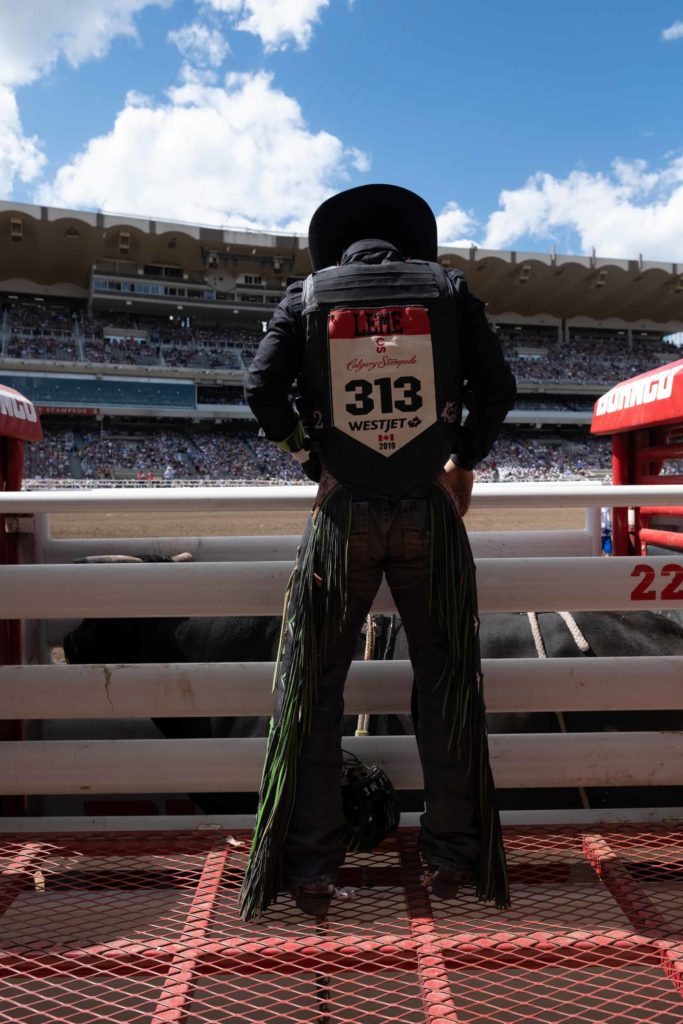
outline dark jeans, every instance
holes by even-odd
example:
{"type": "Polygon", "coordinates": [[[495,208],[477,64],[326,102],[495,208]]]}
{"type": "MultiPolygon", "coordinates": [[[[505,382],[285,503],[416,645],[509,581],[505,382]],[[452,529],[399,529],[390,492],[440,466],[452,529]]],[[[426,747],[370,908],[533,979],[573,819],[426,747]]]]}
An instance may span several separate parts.
{"type": "MultiPolygon", "coordinates": [[[[467,752],[466,743],[461,744],[460,757],[449,745],[450,728],[443,718],[443,688],[437,686],[447,649],[429,607],[430,520],[426,487],[399,499],[368,498],[354,495],[348,551],[348,606],[342,632],[323,666],[309,734],[304,737],[298,767],[295,803],[284,851],[285,878],[292,883],[311,879],[335,881],[345,853],[342,841],[344,822],[341,799],[343,688],[361,628],[385,574],[405,629],[415,679],[417,743],[424,776],[425,812],[421,818],[420,847],[425,860],[432,866],[468,866],[476,861],[479,850],[479,830],[475,809],[475,792],[466,770],[467,752]]],[[[459,573],[460,567],[453,564],[453,573],[459,573]]],[[[435,551],[433,558],[444,557],[435,551]]]]}

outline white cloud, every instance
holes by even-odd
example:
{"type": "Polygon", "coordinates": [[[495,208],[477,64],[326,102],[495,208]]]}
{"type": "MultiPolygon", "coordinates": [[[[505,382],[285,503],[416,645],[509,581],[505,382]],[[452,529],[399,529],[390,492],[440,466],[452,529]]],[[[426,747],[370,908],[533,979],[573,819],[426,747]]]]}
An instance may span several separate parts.
{"type": "Polygon", "coordinates": [[[582,251],[587,252],[594,248],[599,255],[635,259],[640,253],[646,258],[665,261],[680,261],[683,257],[683,157],[674,157],[658,171],[648,171],[646,162],[615,160],[609,173],[572,172],[563,180],[542,172],[533,175],[521,188],[504,190],[500,196],[501,208],[489,217],[483,248],[510,248],[521,237],[530,236],[545,240],[568,229],[577,233],[582,251]]]}
{"type": "Polygon", "coordinates": [[[177,46],[180,52],[188,61],[201,66],[219,67],[230,50],[228,43],[219,31],[199,22],[195,22],[168,33],[168,40],[177,46]]]}
{"type": "Polygon", "coordinates": [[[28,2],[10,2],[0,3],[0,83],[15,86],[28,84],[48,72],[61,55],[75,68],[88,59],[102,57],[106,54],[113,38],[120,35],[136,38],[135,15],[149,5],[168,6],[173,0],[57,0],[32,0],[28,2]]]}
{"type": "Polygon", "coordinates": [[[152,98],[148,95],[132,89],[127,92],[125,99],[126,106],[148,107],[152,105],[152,98]]]}
{"type": "Polygon", "coordinates": [[[236,29],[259,36],[266,51],[284,50],[293,42],[298,49],[306,49],[311,42],[314,24],[320,21],[320,12],[329,5],[330,0],[204,0],[205,5],[217,12],[229,15],[236,29]]]}
{"type": "Polygon", "coordinates": [[[101,209],[209,224],[274,228],[303,232],[315,207],[348,179],[350,169],[367,165],[364,155],[327,132],[313,133],[306,127],[298,102],[274,87],[269,74],[226,75],[224,88],[194,80],[169,90],[167,102],[153,106],[128,101],[108,133],[92,139],[72,161],[59,169],[52,182],[39,187],[35,201],[49,205],[101,209]]]}
{"type": "Polygon", "coordinates": [[[14,93],[8,88],[0,85],[0,196],[11,196],[14,180],[18,176],[24,183],[34,180],[38,175],[45,161],[36,138],[24,136],[14,93]]]}
{"type": "Polygon", "coordinates": [[[662,31],[661,38],[665,41],[672,41],[683,38],[683,21],[676,21],[670,26],[662,31]]]}
{"type": "Polygon", "coordinates": [[[218,80],[218,75],[214,70],[204,67],[198,67],[185,61],[179,69],[177,77],[180,82],[184,84],[207,85],[214,85],[218,80]]]}
{"type": "Polygon", "coordinates": [[[371,161],[368,155],[361,150],[354,147],[348,147],[346,151],[350,162],[354,169],[362,173],[369,171],[371,165],[371,161]]]}
{"type": "Polygon", "coordinates": [[[77,0],[31,0],[31,2],[0,2],[0,194],[10,195],[16,176],[26,182],[36,178],[45,162],[38,139],[23,134],[14,90],[20,86],[30,84],[49,72],[61,56],[75,68],[88,59],[101,57],[106,54],[113,38],[121,35],[136,38],[135,15],[149,5],[166,6],[174,0],[77,0]]]}
{"type": "Polygon", "coordinates": [[[437,229],[439,242],[443,245],[459,247],[468,247],[473,244],[471,237],[464,237],[477,225],[471,214],[464,210],[454,201],[450,201],[437,216],[437,229]]]}

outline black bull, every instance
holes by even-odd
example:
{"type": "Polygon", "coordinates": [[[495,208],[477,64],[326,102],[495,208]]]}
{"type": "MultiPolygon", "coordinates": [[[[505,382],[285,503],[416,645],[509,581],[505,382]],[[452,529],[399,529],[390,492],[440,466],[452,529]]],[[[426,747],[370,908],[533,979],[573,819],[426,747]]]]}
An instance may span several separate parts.
{"type": "MultiPolygon", "coordinates": [[[[86,620],[64,638],[65,656],[70,663],[272,661],[276,658],[281,619],[272,617],[197,618],[86,620]]],[[[538,623],[548,657],[683,655],[683,628],[673,618],[649,612],[594,612],[574,614],[575,621],[591,646],[587,654],[580,650],[562,618],[556,613],[538,614],[538,623]]],[[[653,711],[567,712],[562,716],[551,712],[488,715],[489,732],[628,731],[666,731],[683,728],[683,711],[678,709],[653,711]]],[[[683,787],[630,788],[548,789],[499,790],[500,809],[523,809],[553,807],[579,807],[676,806],[683,803],[683,787]]],[[[483,658],[534,658],[538,653],[526,613],[482,615],[480,638],[483,658]]],[[[211,718],[154,718],[157,728],[168,738],[265,736],[268,718],[215,717],[211,718]]],[[[408,658],[405,636],[397,617],[379,616],[373,654],[374,658],[408,658]]],[[[190,794],[197,805],[207,813],[241,813],[255,810],[255,794],[202,794],[190,794]]],[[[375,735],[397,735],[413,733],[411,715],[372,715],[369,731],[375,735]]],[[[421,810],[421,793],[403,793],[400,799],[405,810],[421,810]]],[[[356,717],[345,717],[344,734],[353,734],[357,725],[356,717]]],[[[360,637],[357,657],[363,657],[365,643],[360,637]]]]}

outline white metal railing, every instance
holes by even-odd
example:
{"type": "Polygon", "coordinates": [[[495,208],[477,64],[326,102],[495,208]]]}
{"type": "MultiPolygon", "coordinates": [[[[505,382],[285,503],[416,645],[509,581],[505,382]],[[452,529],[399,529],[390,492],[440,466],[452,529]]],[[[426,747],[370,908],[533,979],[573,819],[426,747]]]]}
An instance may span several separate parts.
{"type": "MultiPolygon", "coordinates": [[[[217,663],[114,665],[28,665],[3,667],[0,676],[0,699],[5,717],[19,719],[121,718],[160,715],[189,717],[218,716],[226,714],[226,692],[230,697],[230,714],[244,716],[267,716],[271,714],[273,665],[269,662],[233,663],[217,663]]],[[[668,709],[680,703],[683,658],[614,657],[579,659],[487,659],[483,662],[488,710],[493,713],[584,710],[589,711],[668,709]],[[647,687],[637,685],[647,678],[647,687]]],[[[392,661],[359,661],[352,664],[345,690],[345,713],[402,713],[409,706],[413,672],[408,661],[392,661]]]]}
{"type": "MultiPolygon", "coordinates": [[[[9,515],[20,514],[79,512],[86,511],[113,512],[154,510],[177,511],[247,511],[268,510],[295,511],[310,509],[316,490],[314,486],[278,485],[235,488],[213,487],[169,490],[134,488],[123,490],[80,490],[36,492],[7,492],[0,494],[0,513],[9,515]]],[[[683,485],[631,486],[607,486],[574,482],[567,483],[475,484],[473,495],[473,508],[592,508],[630,506],[647,504],[683,506],[683,485]]]]}
{"type": "MultiPolygon", "coordinates": [[[[0,744],[0,769],[4,794],[144,793],[193,792],[241,792],[258,790],[266,743],[264,739],[98,740],[11,741],[0,744]]],[[[499,786],[533,788],[542,780],[545,787],[664,785],[682,784],[683,732],[612,732],[603,734],[579,733],[496,735],[489,738],[493,773],[499,786]]],[[[370,737],[344,737],[344,747],[368,763],[383,764],[397,789],[422,789],[423,781],[413,736],[370,737]]]]}
{"type": "MultiPolygon", "coordinates": [[[[298,486],[156,491],[151,490],[0,494],[0,513],[8,514],[11,529],[32,519],[35,533],[23,534],[27,552],[33,544],[36,564],[0,567],[0,618],[20,618],[60,628],[65,620],[87,616],[278,615],[298,538],[158,538],[150,540],[62,541],[50,537],[50,515],[67,512],[212,512],[270,510],[304,511],[309,508],[316,489],[298,486]],[[200,560],[196,563],[74,566],[70,560],[95,550],[128,552],[191,549],[200,560]]],[[[473,534],[481,610],[683,609],[683,589],[669,569],[675,558],[599,558],[599,507],[622,504],[683,504],[683,486],[631,487],[544,485],[476,485],[474,508],[579,507],[587,508],[585,530],[473,534]]],[[[60,719],[269,714],[272,664],[97,666],[31,665],[0,667],[0,718],[60,719]]],[[[0,743],[0,792],[47,794],[254,790],[257,786],[265,747],[263,740],[66,740],[0,743]]],[[[487,707],[494,712],[555,710],[664,709],[678,706],[683,657],[609,658],[532,661],[503,659],[486,663],[487,707]]],[[[492,763],[499,786],[546,786],[683,784],[683,733],[532,734],[491,736],[492,763]]],[[[407,711],[411,672],[407,662],[353,665],[346,692],[349,713],[407,711]]],[[[413,737],[362,737],[344,741],[364,759],[385,763],[397,787],[420,788],[421,778],[413,737]]],[[[390,594],[382,589],[375,610],[393,610],[390,594]]]]}
{"type": "MultiPolygon", "coordinates": [[[[45,538],[42,545],[43,561],[47,563],[67,563],[93,555],[124,553],[135,556],[154,555],[173,555],[187,551],[199,562],[212,562],[293,561],[300,538],[298,534],[270,536],[145,538],[63,539],[45,538]]],[[[580,530],[554,531],[483,531],[470,534],[472,550],[476,558],[493,557],[583,556],[600,553],[600,536],[585,528],[580,530]]]]}
{"type": "MultiPolygon", "coordinates": [[[[108,618],[243,615],[280,615],[283,595],[291,569],[291,562],[262,561],[256,562],[168,563],[155,564],[7,566],[0,568],[0,618],[60,619],[102,616],[108,618]]],[[[565,558],[561,557],[481,559],[476,563],[480,611],[487,612],[530,610],[545,611],[682,609],[683,585],[677,587],[678,596],[666,599],[666,593],[676,591],[676,578],[666,571],[675,555],[643,558],[565,558]]],[[[387,614],[396,610],[386,583],[381,586],[373,610],[387,614]]]]}

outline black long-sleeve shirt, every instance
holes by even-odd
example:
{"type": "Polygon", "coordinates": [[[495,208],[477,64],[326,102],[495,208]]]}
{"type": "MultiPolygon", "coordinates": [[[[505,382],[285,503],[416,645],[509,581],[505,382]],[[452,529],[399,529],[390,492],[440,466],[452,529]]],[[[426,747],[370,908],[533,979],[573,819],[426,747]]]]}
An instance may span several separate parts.
{"type": "MultiPolygon", "coordinates": [[[[468,414],[458,433],[452,457],[462,468],[473,469],[489,452],[508,412],[513,406],[516,393],[515,378],[504,359],[499,340],[487,320],[483,303],[470,293],[463,275],[458,271],[448,271],[458,302],[459,327],[462,361],[462,395],[468,414]]],[[[301,313],[301,293],[304,282],[297,282],[289,287],[273,316],[245,378],[245,396],[265,434],[271,440],[280,441],[291,433],[297,423],[297,415],[290,398],[293,382],[297,379],[303,363],[305,334],[301,313]]],[[[350,248],[341,262],[359,258],[364,262],[379,262],[400,257],[388,243],[381,251],[376,243],[358,243],[350,248]]]]}

